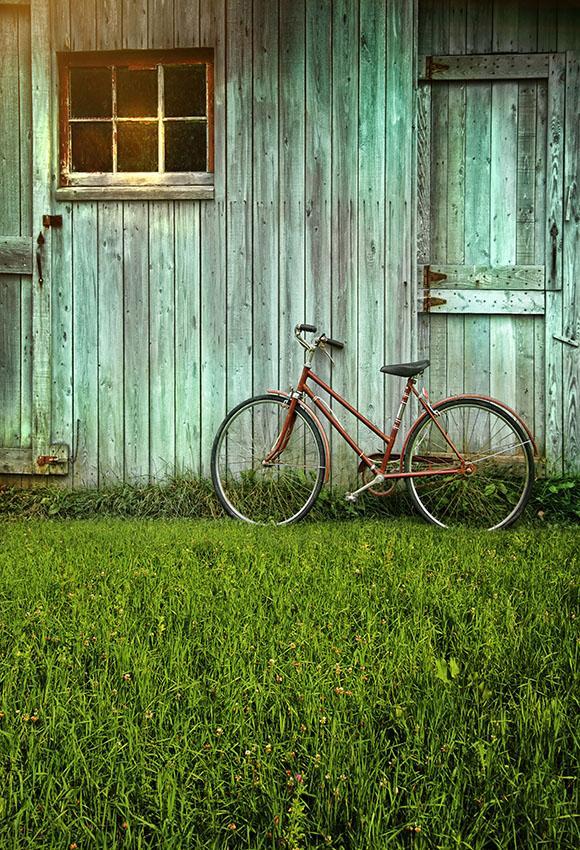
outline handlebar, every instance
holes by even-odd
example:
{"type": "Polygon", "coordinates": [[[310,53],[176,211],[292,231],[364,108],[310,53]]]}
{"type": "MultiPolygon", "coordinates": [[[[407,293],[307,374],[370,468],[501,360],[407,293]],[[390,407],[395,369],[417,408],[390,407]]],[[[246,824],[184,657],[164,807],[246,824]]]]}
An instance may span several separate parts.
{"type": "Polygon", "coordinates": [[[311,345],[300,335],[304,332],[309,333],[316,333],[317,327],[313,325],[301,323],[295,326],[295,335],[302,346],[309,351],[313,352],[320,346],[324,347],[327,346],[333,347],[339,349],[343,349],[345,345],[344,342],[328,337],[323,333],[318,336],[311,345]]]}

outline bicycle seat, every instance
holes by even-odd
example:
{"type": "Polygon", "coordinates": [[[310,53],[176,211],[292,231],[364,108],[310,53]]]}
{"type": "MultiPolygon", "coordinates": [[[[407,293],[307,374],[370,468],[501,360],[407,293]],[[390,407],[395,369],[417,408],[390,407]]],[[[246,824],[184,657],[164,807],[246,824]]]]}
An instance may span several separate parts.
{"type": "Polygon", "coordinates": [[[430,360],[426,359],[414,362],[388,365],[383,366],[380,370],[381,372],[395,375],[403,377],[412,377],[424,371],[430,364],[430,360]]]}

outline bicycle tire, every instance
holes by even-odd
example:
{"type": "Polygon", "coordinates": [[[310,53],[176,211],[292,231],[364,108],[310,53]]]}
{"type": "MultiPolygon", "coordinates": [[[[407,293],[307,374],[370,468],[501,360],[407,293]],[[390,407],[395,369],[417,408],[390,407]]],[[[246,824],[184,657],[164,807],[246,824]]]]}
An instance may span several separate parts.
{"type": "Polygon", "coordinates": [[[288,411],[288,397],[284,395],[268,394],[250,398],[236,406],[225,418],[217,432],[211,453],[211,472],[213,484],[219,501],[229,516],[254,524],[288,525],[301,519],[310,511],[324,483],[326,471],[326,454],[319,427],[307,410],[298,405],[290,439],[280,456],[274,463],[264,466],[263,461],[274,445],[288,411]]]}
{"type": "MultiPolygon", "coordinates": [[[[462,525],[497,530],[508,527],[520,517],[531,495],[535,474],[533,451],[530,437],[522,425],[499,403],[489,400],[458,396],[432,406],[438,414],[437,420],[466,460],[475,467],[471,474],[434,475],[406,479],[408,491],[416,508],[425,519],[440,527],[462,525]]],[[[460,463],[442,436],[436,424],[427,414],[423,414],[413,425],[406,440],[402,464],[404,472],[434,471],[438,468],[459,467],[460,463]]]]}

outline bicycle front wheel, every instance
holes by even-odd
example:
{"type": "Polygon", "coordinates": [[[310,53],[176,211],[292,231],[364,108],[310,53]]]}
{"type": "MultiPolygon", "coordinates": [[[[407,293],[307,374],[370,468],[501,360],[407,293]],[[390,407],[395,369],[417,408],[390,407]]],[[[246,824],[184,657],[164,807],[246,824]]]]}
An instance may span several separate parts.
{"type": "Polygon", "coordinates": [[[441,527],[464,525],[492,530],[506,528],[519,518],[530,496],[534,478],[533,448],[529,436],[519,422],[502,407],[490,401],[459,397],[435,406],[437,422],[427,416],[421,417],[411,428],[403,460],[403,467],[405,472],[423,472],[424,476],[407,478],[407,486],[415,506],[427,520],[441,527]],[[462,463],[442,432],[443,430],[472,471],[466,473],[437,474],[443,469],[459,469],[462,463]]]}
{"type": "Polygon", "coordinates": [[[282,452],[270,461],[266,460],[276,445],[288,413],[288,400],[285,396],[265,395],[247,400],[232,410],[219,428],[212,450],[211,469],[213,483],[220,502],[230,516],[252,523],[285,525],[297,521],[306,515],[316,500],[324,481],[326,468],[324,446],[317,423],[303,408],[297,407],[289,438],[282,452]]]}

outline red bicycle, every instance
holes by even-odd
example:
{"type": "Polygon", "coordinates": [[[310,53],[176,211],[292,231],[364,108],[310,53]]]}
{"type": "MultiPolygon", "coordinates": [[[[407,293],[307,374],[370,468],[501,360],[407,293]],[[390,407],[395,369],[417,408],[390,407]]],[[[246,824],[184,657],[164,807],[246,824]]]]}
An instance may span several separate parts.
{"type": "Polygon", "coordinates": [[[211,461],[212,479],[219,499],[229,516],[252,523],[290,524],[304,517],[312,507],[330,471],[330,444],[316,411],[323,415],[357,455],[364,483],[345,497],[352,502],[367,490],[379,496],[389,495],[399,480],[404,479],[416,508],[427,520],[441,527],[463,524],[491,529],[505,528],[517,520],[524,509],[533,487],[535,443],[530,431],[521,418],[504,403],[485,396],[462,394],[432,404],[426,391],[416,390],[417,377],[429,366],[430,360],[382,366],[383,373],[408,378],[390,434],[384,433],[324,381],[311,369],[314,357],[319,348],[330,357],[327,348],[342,349],[345,344],[321,334],[309,343],[302,334],[318,331],[314,325],[302,324],[295,327],[295,336],[306,352],[305,363],[296,388],[287,393],[274,390],[247,400],[235,407],[221,424],[213,445],[211,461]],[[329,406],[312,390],[313,382],[358,419],[385,444],[380,454],[366,454],[343,426],[329,406]],[[410,429],[399,454],[393,450],[410,395],[415,396],[422,411],[410,429]]]}

